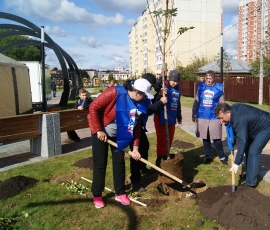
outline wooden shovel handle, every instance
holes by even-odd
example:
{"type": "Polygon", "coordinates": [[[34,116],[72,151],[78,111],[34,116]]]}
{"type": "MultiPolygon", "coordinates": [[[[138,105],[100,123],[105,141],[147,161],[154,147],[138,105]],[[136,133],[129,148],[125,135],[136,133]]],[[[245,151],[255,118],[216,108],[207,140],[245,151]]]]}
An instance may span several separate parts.
{"type": "MultiPolygon", "coordinates": [[[[231,164],[233,167],[234,161],[234,150],[231,150],[231,164]]],[[[232,185],[235,185],[235,173],[233,169],[232,172],[232,185]]]]}
{"type": "MultiPolygon", "coordinates": [[[[182,180],[176,177],[160,168],[148,161],[142,158],[139,159],[139,160],[149,166],[151,166],[151,167],[165,175],[174,180],[177,182],[178,182],[189,188],[191,187],[191,186],[182,180]]],[[[117,144],[114,142],[110,140],[106,141],[111,145],[117,148],[117,144]]],[[[132,153],[131,151],[123,150],[123,151],[128,152],[132,157],[132,153]]]]}

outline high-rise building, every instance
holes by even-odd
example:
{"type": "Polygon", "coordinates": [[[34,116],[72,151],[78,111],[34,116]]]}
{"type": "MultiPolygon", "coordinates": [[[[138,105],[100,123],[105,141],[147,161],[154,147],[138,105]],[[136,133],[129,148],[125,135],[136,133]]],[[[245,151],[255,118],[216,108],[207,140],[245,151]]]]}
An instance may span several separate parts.
{"type": "MultiPolygon", "coordinates": [[[[170,70],[174,69],[180,62],[184,66],[192,62],[192,57],[196,56],[202,58],[200,57],[214,58],[220,51],[220,36],[222,29],[222,15],[221,0],[173,0],[174,4],[173,8],[177,8],[177,16],[173,18],[170,28],[170,35],[166,43],[166,57],[167,69],[170,70]],[[190,26],[196,27],[178,36],[179,27],[192,27],[190,26]]],[[[152,0],[143,12],[131,29],[129,33],[129,43],[130,71],[131,75],[136,77],[146,72],[157,73],[161,73],[162,63],[162,54],[160,50],[163,46],[160,34],[156,32],[156,30],[161,31],[164,27],[164,19],[152,18],[149,12],[165,10],[166,8],[166,0],[152,0]]],[[[170,4],[168,9],[171,9],[170,4]]]]}
{"type": "Polygon", "coordinates": [[[263,36],[262,40],[265,41],[268,39],[267,31],[270,12],[269,3],[270,5],[270,0],[239,0],[238,27],[238,59],[245,61],[249,63],[255,60],[260,56],[261,38],[261,33],[263,32],[262,36],[263,36]],[[264,9],[262,13],[262,1],[264,5],[264,9]],[[262,14],[263,16],[263,22],[262,19],[262,14]]]}

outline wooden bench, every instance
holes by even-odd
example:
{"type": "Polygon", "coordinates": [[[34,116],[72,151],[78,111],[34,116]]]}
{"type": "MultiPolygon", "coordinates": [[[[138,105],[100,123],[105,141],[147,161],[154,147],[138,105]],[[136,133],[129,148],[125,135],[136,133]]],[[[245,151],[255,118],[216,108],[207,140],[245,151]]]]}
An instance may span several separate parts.
{"type": "Polygon", "coordinates": [[[75,110],[56,111],[55,112],[59,113],[60,119],[60,132],[64,132],[69,131],[86,128],[89,128],[89,125],[87,120],[88,110],[89,109],[81,110],[73,109],[75,110]]]}
{"type": "MultiPolygon", "coordinates": [[[[40,127],[40,118],[45,113],[35,113],[37,114],[32,114],[13,116],[12,117],[0,118],[0,142],[5,142],[23,139],[32,138],[41,136],[40,127]]],[[[64,132],[69,131],[86,128],[90,127],[88,126],[87,118],[88,110],[79,110],[73,109],[75,110],[55,111],[51,111],[55,113],[59,113],[60,121],[60,132],[64,132]]]]}
{"type": "Polygon", "coordinates": [[[40,129],[40,117],[41,117],[43,113],[35,113],[37,114],[32,114],[13,116],[12,117],[0,118],[0,142],[5,142],[22,139],[28,138],[32,138],[41,136],[40,129]]]}
{"type": "Polygon", "coordinates": [[[87,119],[88,110],[77,110],[72,110],[58,111],[35,113],[36,114],[21,115],[3,118],[0,118],[0,143],[7,142],[24,139],[30,139],[30,152],[43,157],[47,157],[47,158],[62,154],[61,141],[61,132],[63,132],[85,128],[89,127],[87,119]],[[55,135],[51,135],[53,131],[55,135]]]}

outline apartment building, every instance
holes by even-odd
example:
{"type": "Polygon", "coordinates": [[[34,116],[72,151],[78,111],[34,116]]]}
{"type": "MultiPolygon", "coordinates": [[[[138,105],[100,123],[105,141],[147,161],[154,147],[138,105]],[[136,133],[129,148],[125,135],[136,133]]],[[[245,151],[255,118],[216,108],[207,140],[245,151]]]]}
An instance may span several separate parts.
{"type": "Polygon", "coordinates": [[[270,0],[239,0],[238,27],[238,59],[249,63],[255,60],[260,56],[260,48],[261,36],[263,36],[262,40],[264,41],[268,40],[268,36],[266,32],[269,26],[268,21],[269,23],[270,7],[269,9],[270,0]],[[262,7],[262,3],[265,5],[262,7]]]}
{"type": "MultiPolygon", "coordinates": [[[[222,15],[221,0],[174,0],[174,8],[177,8],[177,16],[174,18],[170,27],[171,30],[170,35],[166,43],[166,56],[165,60],[167,64],[167,68],[170,70],[175,68],[179,62],[184,66],[190,63],[195,54],[198,57],[205,57],[212,58],[220,52],[220,36],[222,29],[222,15]],[[186,32],[179,37],[177,33],[180,27],[190,27],[194,26],[195,28],[186,32]]],[[[149,12],[165,10],[166,8],[166,0],[152,0],[132,27],[129,33],[129,61],[130,65],[129,67],[131,75],[136,77],[141,75],[146,72],[156,73],[160,73],[162,68],[162,54],[161,49],[163,45],[160,35],[156,30],[161,31],[164,26],[164,21],[157,18],[152,18],[149,12]]],[[[169,10],[171,7],[169,4],[169,10]]]]}

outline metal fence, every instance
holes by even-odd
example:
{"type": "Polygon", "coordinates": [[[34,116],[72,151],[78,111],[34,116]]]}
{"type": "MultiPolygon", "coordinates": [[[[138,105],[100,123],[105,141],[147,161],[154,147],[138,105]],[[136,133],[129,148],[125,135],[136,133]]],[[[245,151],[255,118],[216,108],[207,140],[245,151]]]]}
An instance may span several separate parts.
{"type": "MultiPolygon", "coordinates": [[[[225,100],[229,101],[233,101],[247,103],[258,103],[259,97],[259,78],[255,77],[245,76],[231,76],[224,78],[224,90],[225,100]]],[[[190,81],[181,79],[180,84],[181,95],[185,96],[194,97],[198,82],[190,81]]],[[[263,80],[263,103],[270,105],[270,78],[265,77],[263,80]]],[[[219,82],[219,78],[216,78],[217,82],[219,82]]]]}

